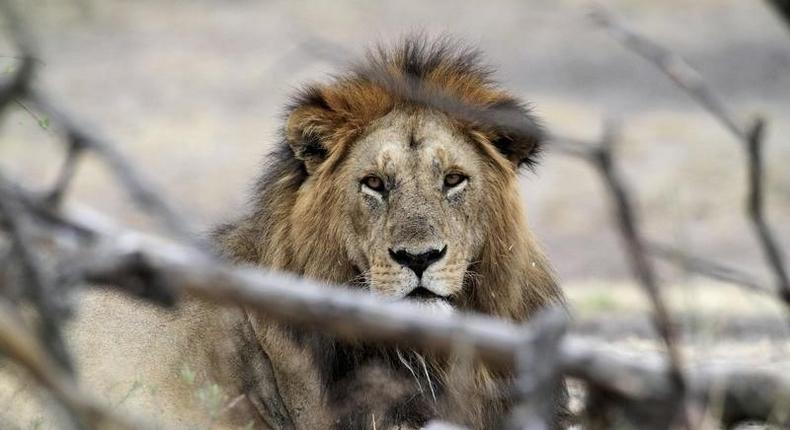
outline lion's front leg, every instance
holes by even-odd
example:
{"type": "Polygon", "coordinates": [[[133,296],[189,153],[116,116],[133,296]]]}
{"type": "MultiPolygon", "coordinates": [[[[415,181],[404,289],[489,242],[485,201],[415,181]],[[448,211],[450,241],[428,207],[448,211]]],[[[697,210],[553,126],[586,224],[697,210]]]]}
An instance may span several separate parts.
{"type": "Polygon", "coordinates": [[[271,413],[278,410],[287,415],[289,425],[282,429],[315,430],[325,430],[331,428],[333,421],[332,416],[326,404],[320,376],[312,354],[307,348],[297,342],[287,328],[275,323],[261,318],[248,316],[248,322],[255,345],[261,349],[269,363],[266,382],[255,381],[262,386],[254,387],[251,391],[266,394],[260,398],[259,414],[271,413]]]}

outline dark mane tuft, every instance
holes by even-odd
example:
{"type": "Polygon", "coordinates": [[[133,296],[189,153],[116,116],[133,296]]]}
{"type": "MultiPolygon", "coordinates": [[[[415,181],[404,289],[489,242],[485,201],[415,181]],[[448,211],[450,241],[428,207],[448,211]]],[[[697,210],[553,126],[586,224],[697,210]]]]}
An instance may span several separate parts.
{"type": "Polygon", "coordinates": [[[393,46],[379,45],[366,55],[367,64],[362,65],[361,70],[363,77],[371,66],[383,68],[394,67],[403,73],[417,79],[425,79],[442,67],[464,75],[475,76],[488,84],[492,83],[489,79],[493,71],[483,63],[483,54],[478,50],[450,37],[444,36],[432,40],[422,35],[405,37],[401,42],[393,46]]]}
{"type": "MultiPolygon", "coordinates": [[[[449,37],[428,38],[418,35],[405,38],[395,45],[381,45],[369,51],[364,60],[353,65],[350,72],[336,77],[327,83],[307,86],[295,95],[288,110],[289,119],[286,134],[292,146],[299,147],[302,142],[310,143],[310,154],[322,154],[315,142],[322,141],[328,155],[333,147],[344,147],[331,140],[344,136],[348,145],[353,136],[372,121],[386,114],[396,107],[407,105],[442,111],[468,128],[479,133],[515,166],[533,165],[544,138],[542,128],[525,103],[504,90],[491,78],[492,69],[485,64],[479,51],[449,37]]],[[[300,148],[295,150],[297,158],[307,153],[300,148]]]]}

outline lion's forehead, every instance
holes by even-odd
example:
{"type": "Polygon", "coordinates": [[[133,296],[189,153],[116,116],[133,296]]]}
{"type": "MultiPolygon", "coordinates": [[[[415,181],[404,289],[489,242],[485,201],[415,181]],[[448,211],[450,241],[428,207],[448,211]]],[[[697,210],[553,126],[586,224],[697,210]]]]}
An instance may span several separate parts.
{"type": "Polygon", "coordinates": [[[446,119],[439,115],[429,112],[401,112],[395,111],[372,123],[364,136],[353,147],[350,159],[354,167],[367,171],[374,170],[378,173],[394,176],[424,172],[440,174],[446,169],[465,165],[471,168],[475,166],[477,154],[469,140],[446,119]]]}

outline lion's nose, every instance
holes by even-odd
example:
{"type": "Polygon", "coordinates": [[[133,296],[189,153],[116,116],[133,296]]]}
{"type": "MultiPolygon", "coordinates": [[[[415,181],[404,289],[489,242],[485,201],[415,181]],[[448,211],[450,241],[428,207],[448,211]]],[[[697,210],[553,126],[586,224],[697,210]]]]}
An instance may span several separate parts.
{"type": "Polygon", "coordinates": [[[410,253],[406,250],[402,250],[394,251],[389,248],[389,253],[392,259],[401,265],[410,269],[420,278],[425,270],[431,265],[442,258],[446,254],[447,248],[446,245],[441,249],[431,249],[425,252],[417,254],[410,253]]]}

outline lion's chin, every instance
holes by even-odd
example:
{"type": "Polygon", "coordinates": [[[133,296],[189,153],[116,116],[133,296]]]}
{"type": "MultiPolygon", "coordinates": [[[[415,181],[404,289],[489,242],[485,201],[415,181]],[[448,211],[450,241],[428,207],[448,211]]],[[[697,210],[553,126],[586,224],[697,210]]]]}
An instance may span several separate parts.
{"type": "Polygon", "coordinates": [[[432,314],[443,314],[445,315],[455,313],[455,308],[447,300],[439,298],[431,298],[429,299],[408,299],[412,302],[415,303],[420,307],[424,309],[432,314]]]}

